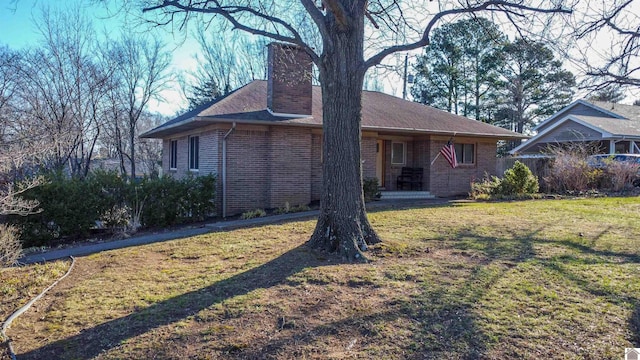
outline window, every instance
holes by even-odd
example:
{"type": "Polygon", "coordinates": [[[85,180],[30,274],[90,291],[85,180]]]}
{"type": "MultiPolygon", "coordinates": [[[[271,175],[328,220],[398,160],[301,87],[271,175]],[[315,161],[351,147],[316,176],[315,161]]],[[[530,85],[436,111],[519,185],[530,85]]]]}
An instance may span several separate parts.
{"type": "Polygon", "coordinates": [[[171,140],[170,143],[170,169],[172,170],[176,170],[177,168],[177,155],[178,141],[176,140],[171,140]]]}
{"type": "Polygon", "coordinates": [[[190,137],[189,138],[189,169],[192,170],[198,170],[199,168],[199,136],[192,136],[190,137]]]}
{"type": "Polygon", "coordinates": [[[456,157],[458,164],[475,164],[475,148],[474,144],[457,144],[456,142],[455,147],[456,157]]]}
{"type": "Polygon", "coordinates": [[[391,154],[391,163],[393,164],[397,164],[404,165],[406,161],[405,147],[405,143],[403,142],[394,142],[392,143],[391,154]]]}

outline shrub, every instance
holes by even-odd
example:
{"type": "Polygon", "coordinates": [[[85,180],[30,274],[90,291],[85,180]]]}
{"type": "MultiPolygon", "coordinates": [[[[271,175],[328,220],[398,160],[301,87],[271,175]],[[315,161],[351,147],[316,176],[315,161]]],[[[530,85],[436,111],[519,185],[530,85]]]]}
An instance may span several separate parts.
{"type": "Polygon", "coordinates": [[[215,174],[205,176],[190,176],[182,180],[185,193],[183,193],[182,201],[184,220],[195,221],[200,221],[214,214],[215,210],[215,202],[216,180],[215,174]]]}
{"type": "Polygon", "coordinates": [[[66,178],[61,172],[45,175],[47,182],[22,194],[24,198],[39,201],[42,211],[25,217],[15,216],[9,217],[13,223],[22,227],[21,236],[25,247],[44,245],[55,239],[66,237],[83,237],[88,235],[91,228],[95,226],[95,221],[100,219],[101,215],[106,211],[109,201],[102,191],[99,183],[92,178],[83,179],[75,178],[66,178]]]}
{"type": "Polygon", "coordinates": [[[191,176],[178,180],[171,177],[165,177],[157,179],[145,179],[140,184],[133,200],[138,202],[142,208],[141,217],[142,225],[146,227],[163,227],[203,220],[215,213],[215,201],[216,179],[215,175],[197,176],[191,176]]]}
{"type": "Polygon", "coordinates": [[[474,199],[481,200],[486,200],[491,199],[493,195],[497,194],[501,183],[501,179],[495,176],[484,175],[486,176],[480,181],[475,181],[471,183],[471,188],[470,197],[474,199]]]}
{"type": "Polygon", "coordinates": [[[16,263],[21,254],[21,242],[20,244],[18,229],[14,226],[4,224],[0,224],[0,267],[7,267],[16,263]]]}
{"type": "Polygon", "coordinates": [[[276,209],[274,212],[276,214],[280,214],[293,213],[307,211],[311,210],[309,206],[307,205],[299,205],[291,207],[289,203],[290,202],[286,202],[284,207],[276,209]]]}
{"type": "Polygon", "coordinates": [[[533,175],[530,169],[526,165],[519,161],[516,161],[512,168],[506,170],[503,178],[500,184],[500,193],[503,195],[517,195],[534,194],[538,192],[539,186],[537,177],[533,175]]]}
{"type": "Polygon", "coordinates": [[[638,174],[640,170],[640,164],[631,162],[623,162],[610,160],[606,162],[606,166],[604,172],[604,180],[602,186],[611,188],[614,191],[620,191],[628,186],[632,186],[633,182],[638,178],[638,174]]]}
{"type": "Polygon", "coordinates": [[[47,176],[48,183],[28,191],[23,194],[26,199],[38,200],[43,211],[27,217],[10,216],[11,222],[22,227],[22,237],[24,246],[50,245],[54,239],[70,239],[88,236],[98,221],[107,228],[135,232],[140,226],[149,227],[162,227],[203,220],[215,212],[215,189],[216,179],[214,175],[195,177],[191,176],[181,180],[166,177],[153,179],[146,178],[138,182],[129,182],[113,172],[98,171],[83,179],[65,177],[61,174],[51,174],[47,176]]]}
{"type": "Polygon", "coordinates": [[[486,175],[481,181],[472,183],[470,197],[479,200],[514,198],[524,198],[531,197],[538,192],[539,186],[537,177],[535,177],[527,166],[519,161],[516,161],[512,168],[506,170],[502,179],[495,176],[490,176],[486,175]]]}
{"type": "Polygon", "coordinates": [[[365,201],[372,201],[376,199],[380,198],[381,194],[379,188],[378,178],[368,178],[363,180],[363,190],[365,201]]]}
{"type": "Polygon", "coordinates": [[[551,148],[548,151],[553,157],[548,175],[543,179],[548,189],[559,193],[574,192],[582,192],[599,187],[602,180],[602,172],[601,170],[590,167],[587,160],[589,155],[593,153],[599,149],[589,144],[577,143],[551,148]]]}
{"type": "Polygon", "coordinates": [[[256,209],[254,210],[253,210],[242,213],[241,218],[242,219],[247,220],[245,219],[250,219],[255,218],[262,217],[266,216],[266,212],[262,209],[256,209]]]}

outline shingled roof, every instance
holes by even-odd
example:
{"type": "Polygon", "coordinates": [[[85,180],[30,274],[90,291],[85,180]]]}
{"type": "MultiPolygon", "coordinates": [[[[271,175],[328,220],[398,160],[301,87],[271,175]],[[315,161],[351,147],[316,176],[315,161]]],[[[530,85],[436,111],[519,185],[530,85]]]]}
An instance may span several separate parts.
{"type": "MultiPolygon", "coordinates": [[[[379,92],[363,91],[362,102],[362,129],[367,130],[400,133],[430,134],[484,137],[500,139],[519,139],[528,137],[511,131],[464,117],[379,92]]],[[[160,126],[145,133],[140,137],[155,138],[166,138],[172,135],[215,123],[230,122],[256,124],[322,127],[322,99],[320,87],[314,85],[312,99],[312,114],[308,116],[287,116],[275,115],[267,109],[267,81],[257,80],[223,97],[177,117],[160,126]]]]}
{"type": "Polygon", "coordinates": [[[593,128],[597,128],[602,132],[609,134],[614,137],[619,136],[640,137],[640,118],[634,119],[623,119],[577,115],[571,115],[593,128]]]}
{"type": "Polygon", "coordinates": [[[594,105],[597,107],[613,113],[618,114],[627,119],[631,120],[640,121],[640,106],[598,101],[590,100],[583,100],[586,102],[594,105]]]}

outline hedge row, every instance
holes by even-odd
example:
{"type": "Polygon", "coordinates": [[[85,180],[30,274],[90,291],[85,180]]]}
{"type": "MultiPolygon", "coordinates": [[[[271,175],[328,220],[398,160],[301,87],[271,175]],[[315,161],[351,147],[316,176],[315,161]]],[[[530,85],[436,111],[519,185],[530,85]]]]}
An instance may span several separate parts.
{"type": "Polygon", "coordinates": [[[98,171],[83,179],[69,178],[59,174],[51,174],[47,176],[47,183],[24,193],[25,198],[39,201],[41,212],[25,217],[11,217],[9,221],[20,227],[23,247],[47,245],[88,236],[95,228],[119,229],[125,231],[135,231],[140,228],[164,227],[202,220],[214,214],[216,178],[212,175],[207,176],[189,177],[179,180],[169,177],[151,179],[147,178],[140,181],[131,183],[112,172],[98,171]]]}

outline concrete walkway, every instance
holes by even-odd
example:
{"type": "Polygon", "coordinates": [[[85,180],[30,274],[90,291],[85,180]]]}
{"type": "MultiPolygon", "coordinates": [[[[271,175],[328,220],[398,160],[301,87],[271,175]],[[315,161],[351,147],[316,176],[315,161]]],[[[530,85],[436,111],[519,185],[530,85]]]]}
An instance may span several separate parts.
{"type": "MultiPolygon", "coordinates": [[[[26,255],[17,261],[21,264],[29,264],[50,261],[72,256],[77,257],[105,251],[154,243],[200,235],[214,231],[226,231],[234,229],[260,226],[287,221],[293,221],[305,219],[317,218],[319,210],[268,216],[244,220],[234,220],[217,222],[198,227],[185,228],[163,232],[147,234],[126,239],[109,241],[100,243],[82,245],[60,249],[54,249],[26,255]]],[[[428,200],[384,200],[366,204],[368,210],[376,209],[431,206],[450,202],[445,199],[432,199],[428,200]]]]}

